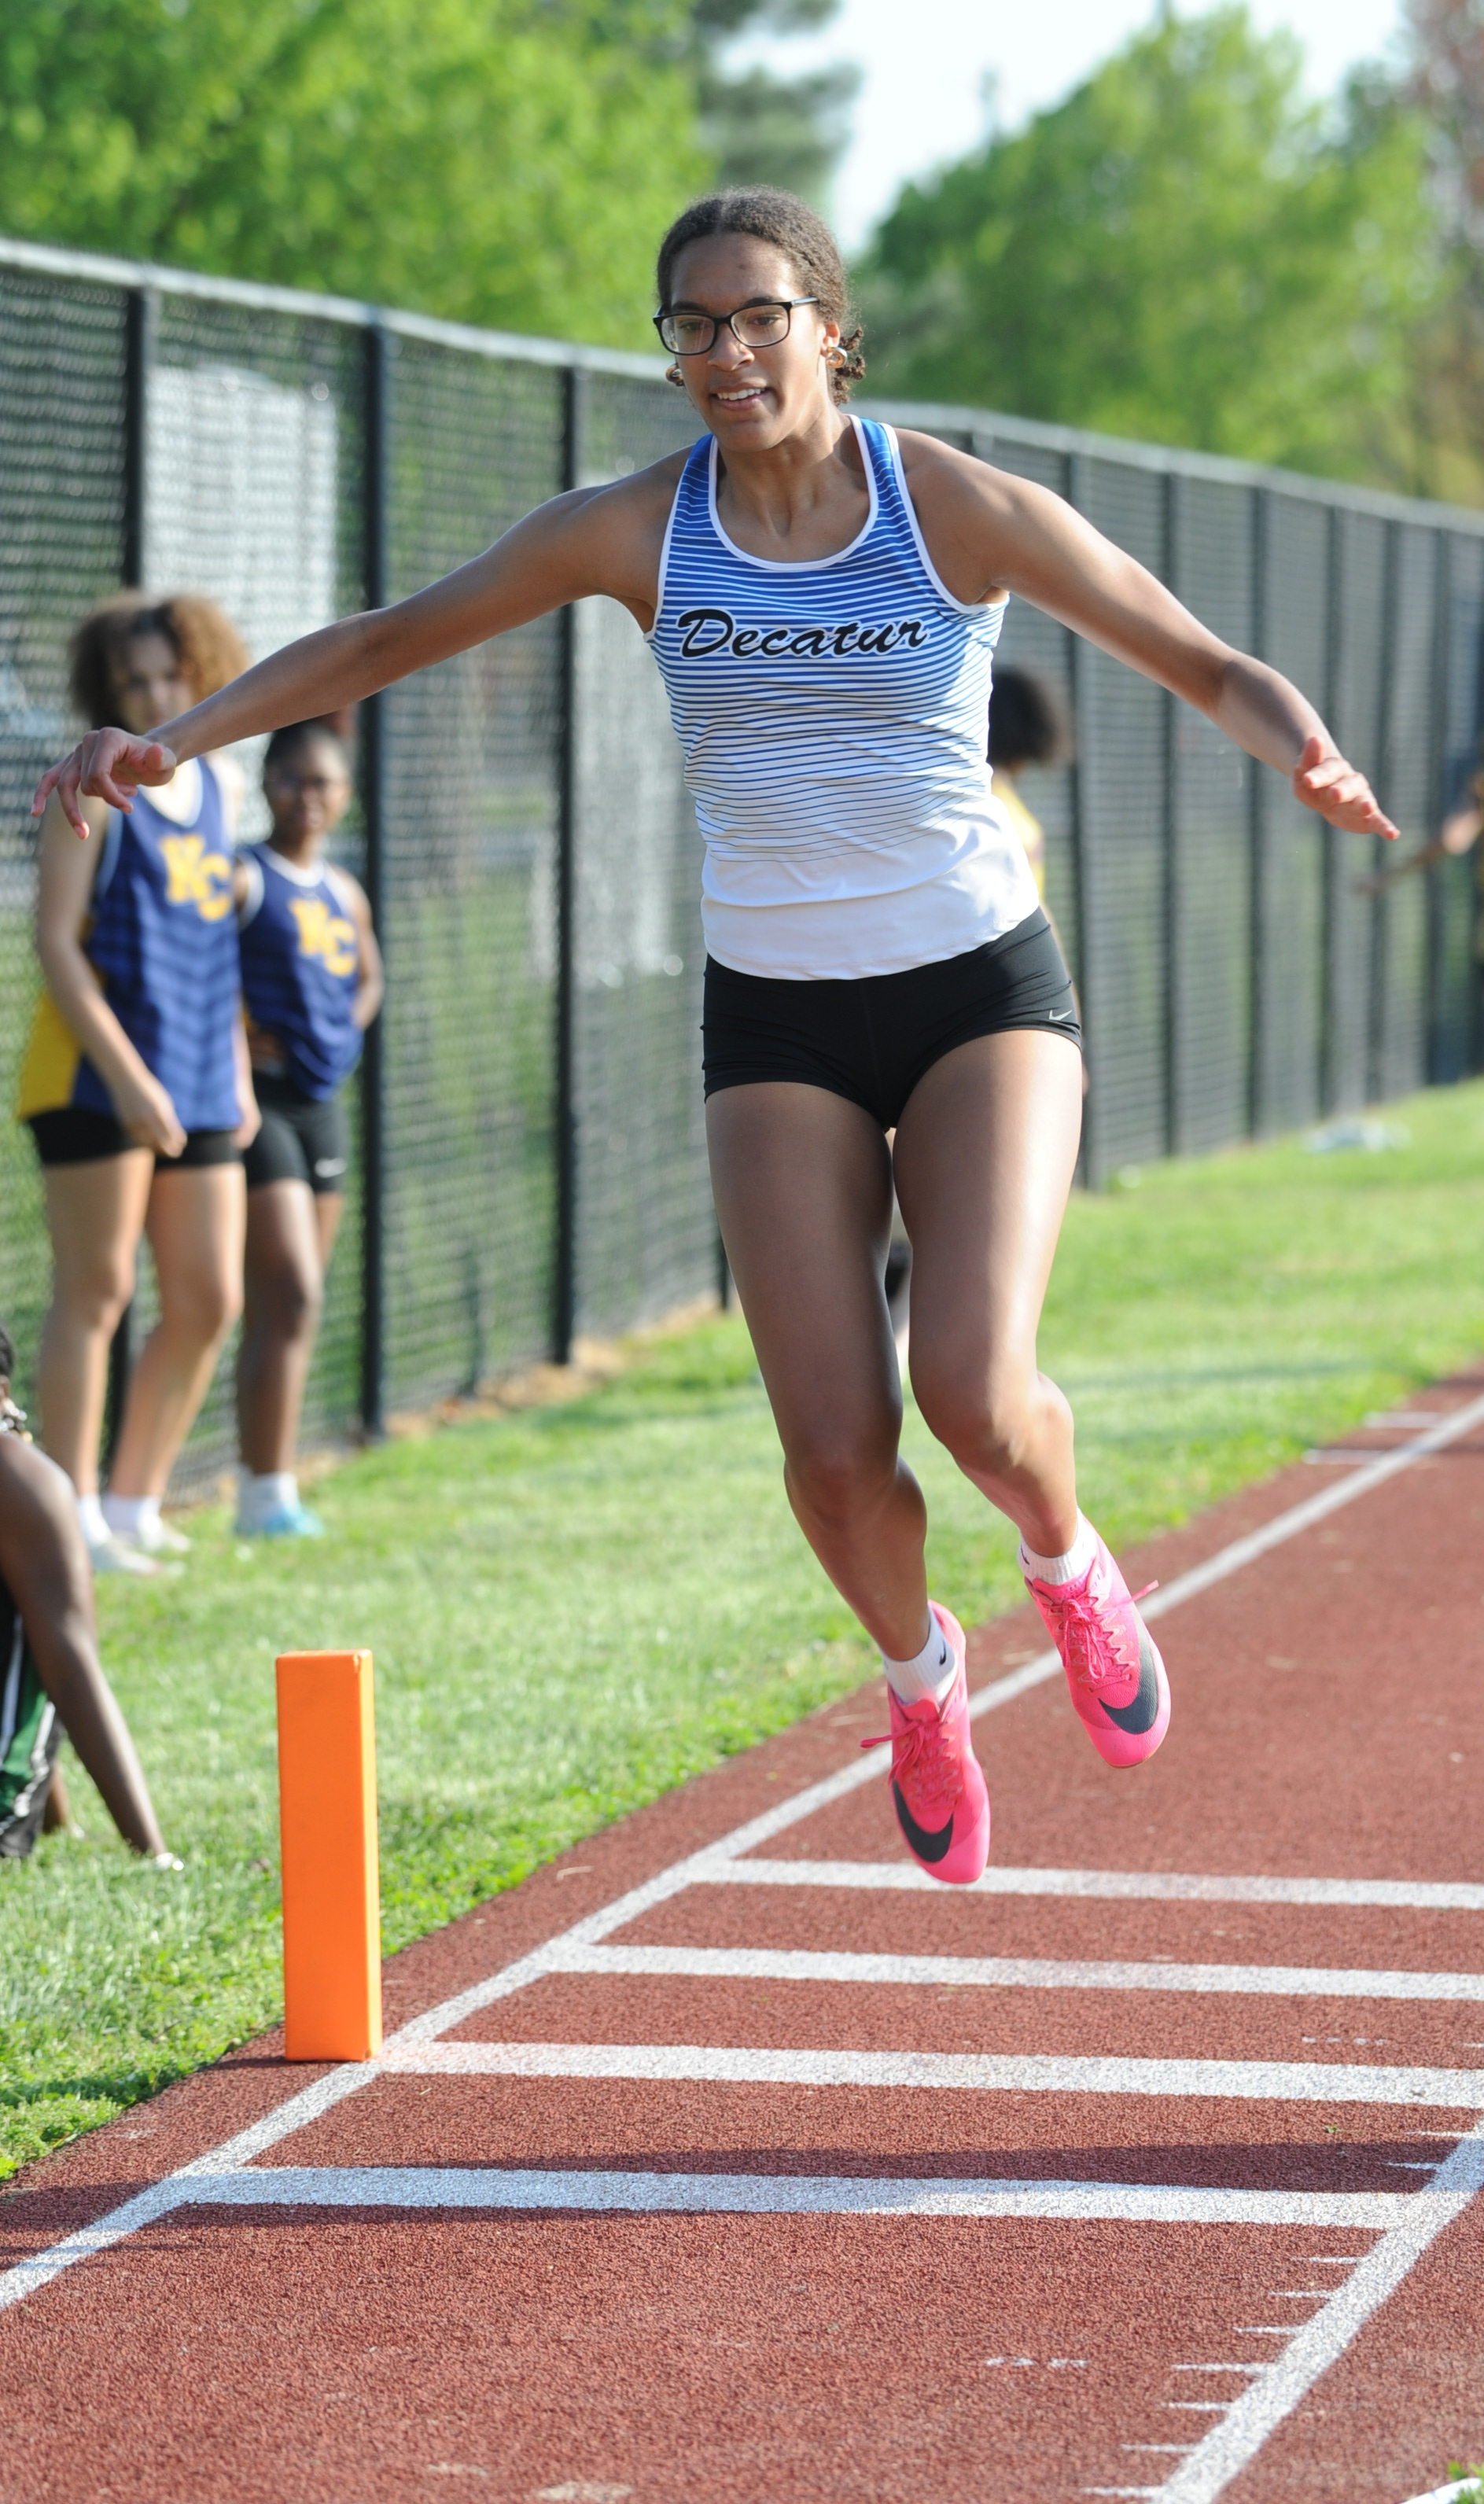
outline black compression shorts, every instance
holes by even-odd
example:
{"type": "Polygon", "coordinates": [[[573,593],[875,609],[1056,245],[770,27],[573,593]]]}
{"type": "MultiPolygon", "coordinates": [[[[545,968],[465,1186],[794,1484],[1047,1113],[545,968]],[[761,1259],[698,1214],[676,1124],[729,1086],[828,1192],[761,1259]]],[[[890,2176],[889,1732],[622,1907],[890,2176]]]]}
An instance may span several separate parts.
{"type": "MultiPolygon", "coordinates": [[[[38,1112],[27,1117],[44,1168],[91,1163],[129,1153],[138,1147],[115,1116],[86,1107],[73,1106],[38,1112]]],[[[230,1130],[198,1130],[188,1133],[184,1150],[175,1158],[155,1154],[156,1171],[186,1170],[238,1162],[239,1152],[230,1130]]]]}
{"type": "Polygon", "coordinates": [[[305,1096],[291,1080],[259,1072],[255,1083],[262,1118],[260,1130],[243,1154],[248,1191],[287,1179],[305,1183],[317,1196],[345,1190],[350,1146],[349,1124],[344,1102],[337,1096],[316,1100],[305,1096]]]}
{"type": "Polygon", "coordinates": [[[706,1096],[733,1087],[774,1081],[811,1084],[855,1101],[886,1130],[894,1128],[915,1087],[936,1061],[959,1045],[986,1034],[1036,1027],[1067,1036],[1081,1046],[1081,1029],[1071,981],[1052,927],[1040,908],[1011,932],[964,955],[884,975],[846,980],[800,981],[755,976],[707,960],[703,1026],[706,1096]]]}

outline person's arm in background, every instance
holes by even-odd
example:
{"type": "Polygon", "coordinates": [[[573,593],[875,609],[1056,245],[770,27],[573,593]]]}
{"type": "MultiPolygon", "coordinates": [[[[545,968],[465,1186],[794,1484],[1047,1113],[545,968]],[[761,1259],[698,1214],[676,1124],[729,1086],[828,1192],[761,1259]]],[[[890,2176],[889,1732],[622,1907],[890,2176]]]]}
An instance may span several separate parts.
{"type": "MultiPolygon", "coordinates": [[[[109,1004],[81,944],[100,857],[97,848],[80,849],[58,803],[48,803],[40,840],[36,945],[45,982],[61,1017],[107,1088],[121,1126],[135,1144],[173,1157],[183,1149],[186,1135],[168,1093],[148,1068],[109,1004]]],[[[83,805],[93,831],[100,837],[108,817],[106,807],[89,800],[83,805]]]]}
{"type": "Polygon", "coordinates": [[[1449,815],[1438,836],[1406,859],[1393,867],[1355,880],[1355,892],[1380,894],[1402,878],[1427,869],[1447,857],[1461,857],[1470,850],[1484,829],[1484,801],[1473,797],[1467,805],[1449,815]]]}
{"type": "Polygon", "coordinates": [[[261,1111],[258,1102],[244,1017],[240,1010],[233,1028],[233,1054],[235,1082],[240,1119],[232,1137],[239,1150],[249,1147],[261,1126],[261,1111]]]}
{"type": "Polygon", "coordinates": [[[369,902],[360,883],[348,872],[336,864],[329,873],[331,883],[342,894],[348,916],[357,930],[360,970],[360,979],[352,1010],[352,1022],[359,1031],[364,1032],[375,1018],[384,1000],[386,987],[384,963],[373,926],[369,902]]]}
{"type": "Polygon", "coordinates": [[[70,1483],[61,1469],[17,1436],[0,1435],[0,1572],[19,1612],[42,1681],[72,1743],[123,1838],[141,1855],[163,1861],[170,1859],[127,1725],[101,1667],[96,1645],[91,1572],[70,1483]]]}

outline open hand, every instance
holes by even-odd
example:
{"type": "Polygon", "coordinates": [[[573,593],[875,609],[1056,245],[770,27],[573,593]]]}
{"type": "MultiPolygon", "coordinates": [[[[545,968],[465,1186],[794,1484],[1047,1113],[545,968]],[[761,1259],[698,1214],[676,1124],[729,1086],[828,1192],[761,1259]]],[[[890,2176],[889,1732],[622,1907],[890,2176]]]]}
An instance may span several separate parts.
{"type": "Polygon", "coordinates": [[[1296,798],[1340,829],[1397,840],[1399,830],[1382,812],[1364,778],[1334,751],[1328,751],[1318,734],[1309,737],[1292,782],[1296,798]]]}
{"type": "Polygon", "coordinates": [[[90,832],[80,807],[81,795],[98,798],[128,815],[134,793],[140,785],[167,784],[176,770],[177,756],[157,742],[144,739],[118,728],[108,727],[88,733],[65,759],[48,770],[37,786],[30,814],[40,816],[53,789],[70,823],[85,842],[90,832]]]}

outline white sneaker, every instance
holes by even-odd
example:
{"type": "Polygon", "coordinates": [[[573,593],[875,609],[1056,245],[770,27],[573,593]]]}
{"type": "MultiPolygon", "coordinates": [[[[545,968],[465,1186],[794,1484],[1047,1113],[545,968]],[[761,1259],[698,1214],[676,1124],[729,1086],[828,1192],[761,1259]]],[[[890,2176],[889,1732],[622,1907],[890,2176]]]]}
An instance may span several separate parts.
{"type": "Polygon", "coordinates": [[[138,1547],[110,1533],[103,1541],[88,1543],[88,1552],[93,1574],[121,1573],[141,1577],[153,1577],[160,1574],[161,1566],[138,1547]]]}
{"type": "Polygon", "coordinates": [[[155,1514],[144,1517],[130,1543],[147,1556],[155,1557],[184,1555],[190,1552],[192,1544],[190,1538],[155,1514]]]}

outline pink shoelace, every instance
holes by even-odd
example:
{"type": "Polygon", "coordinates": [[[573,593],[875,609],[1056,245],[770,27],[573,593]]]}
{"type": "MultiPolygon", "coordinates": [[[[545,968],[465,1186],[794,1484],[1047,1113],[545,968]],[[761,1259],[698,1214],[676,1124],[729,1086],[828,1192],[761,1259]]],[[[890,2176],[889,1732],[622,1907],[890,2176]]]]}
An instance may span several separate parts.
{"type": "Polygon", "coordinates": [[[1084,1685],[1096,1688],[1109,1677],[1128,1677],[1138,1673],[1139,1657],[1137,1640],[1123,1613],[1159,1587],[1156,1580],[1123,1600],[1107,1595],[1098,1599],[1090,1591],[1090,1574],[1082,1585],[1041,1586],[1042,1595],[1055,1611],[1059,1645],[1066,1664],[1084,1685]]]}
{"type": "Polygon", "coordinates": [[[936,1716],[932,1721],[906,1716],[901,1729],[862,1740],[859,1745],[865,1751],[886,1743],[892,1745],[891,1775],[907,1798],[915,1816],[920,1811],[951,1813],[963,1791],[962,1756],[957,1730],[936,1716]]]}

